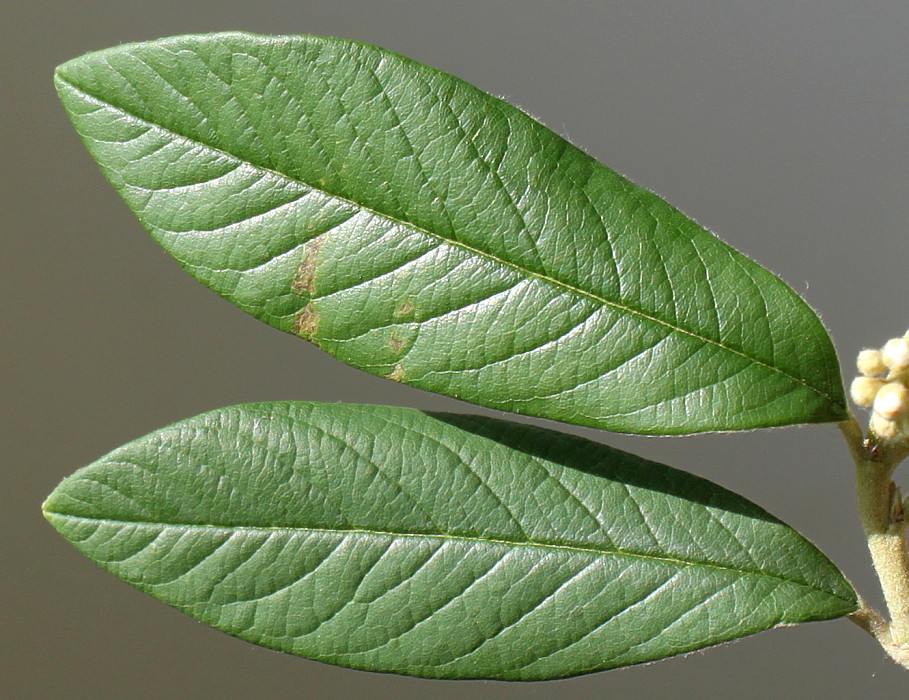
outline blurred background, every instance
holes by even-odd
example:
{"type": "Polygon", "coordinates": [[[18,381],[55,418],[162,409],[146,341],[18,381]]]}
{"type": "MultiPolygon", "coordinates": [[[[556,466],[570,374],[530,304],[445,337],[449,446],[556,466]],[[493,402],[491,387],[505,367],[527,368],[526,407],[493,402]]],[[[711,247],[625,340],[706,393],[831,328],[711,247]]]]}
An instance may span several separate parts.
{"type": "MultiPolygon", "coordinates": [[[[296,399],[394,404],[455,411],[487,411],[359,373],[303,342],[257,322],[193,281],[151,241],[90,160],[56,100],[51,81],[53,66],[90,50],[168,35],[238,29],[271,34],[304,33],[338,36],[374,43],[448,71],[522,107],[608,165],[658,193],[783,278],[818,309],[836,341],[848,382],[857,350],[904,332],[909,324],[909,5],[903,0],[699,1],[458,1],[156,0],[150,3],[33,0],[4,7],[0,31],[2,176],[0,215],[2,320],[0,335],[0,636],[0,696],[7,698],[462,698],[826,698],[897,697],[909,686],[909,675],[889,662],[871,638],[845,620],[771,631],[729,645],[652,665],[550,683],[434,682],[336,668],[258,648],[209,629],[120,582],[78,554],[44,522],[38,506],[61,478],[117,446],[176,420],[229,404],[261,400],[296,399]]],[[[577,433],[704,476],[755,501],[804,533],[834,560],[871,602],[880,599],[854,511],[850,460],[835,427],[828,425],[691,438],[645,439],[574,429],[577,433]]]]}

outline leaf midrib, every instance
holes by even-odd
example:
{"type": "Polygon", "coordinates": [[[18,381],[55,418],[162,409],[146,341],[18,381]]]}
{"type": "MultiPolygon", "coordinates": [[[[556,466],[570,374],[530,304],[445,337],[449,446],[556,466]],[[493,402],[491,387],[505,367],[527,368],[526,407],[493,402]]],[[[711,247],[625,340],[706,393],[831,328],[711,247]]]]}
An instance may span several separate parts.
{"type": "Polygon", "coordinates": [[[368,213],[419,233],[517,272],[525,277],[534,278],[599,304],[627,313],[681,334],[689,336],[743,358],[756,365],[781,375],[794,383],[802,386],[827,400],[832,406],[844,408],[836,399],[800,378],[719,341],[702,335],[645,312],[598,295],[556,278],[523,267],[491,253],[431,231],[416,224],[376,210],[360,203],[311,184],[282,172],[245,159],[221,148],[179,133],[170,128],[139,115],[92,93],[64,77],[60,66],[55,73],[55,79],[79,93],[101,104],[112,108],[131,118],[156,128],[194,145],[203,147],[260,171],[297,184],[368,213]]]}
{"type": "Polygon", "coordinates": [[[525,541],[475,537],[466,535],[435,533],[407,533],[360,528],[336,529],[299,526],[287,527],[278,526],[232,525],[208,523],[183,523],[136,520],[122,520],[71,514],[45,509],[44,514],[48,519],[55,517],[66,519],[133,527],[170,528],[189,530],[216,530],[231,533],[241,532],[264,533],[313,534],[336,535],[344,537],[355,536],[459,542],[515,548],[540,549],[546,551],[564,551],[579,554],[598,556],[616,556],[688,567],[695,567],[745,575],[756,576],[779,581],[824,594],[847,603],[853,602],[835,593],[807,583],[757,569],[750,569],[669,556],[661,556],[629,551],[618,548],[611,550],[575,545],[567,545],[529,540],[525,541]]]}

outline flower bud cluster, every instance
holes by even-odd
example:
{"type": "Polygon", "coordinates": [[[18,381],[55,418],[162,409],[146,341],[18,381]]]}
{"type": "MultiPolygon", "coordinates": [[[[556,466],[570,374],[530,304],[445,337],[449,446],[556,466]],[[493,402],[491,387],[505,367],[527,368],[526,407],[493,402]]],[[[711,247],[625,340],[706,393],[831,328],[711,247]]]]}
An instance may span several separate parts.
{"type": "Polygon", "coordinates": [[[856,405],[873,408],[869,431],[875,436],[884,439],[909,439],[909,330],[903,337],[891,339],[880,349],[865,349],[858,355],[857,366],[862,376],[856,378],[851,385],[851,396],[856,405]]]}

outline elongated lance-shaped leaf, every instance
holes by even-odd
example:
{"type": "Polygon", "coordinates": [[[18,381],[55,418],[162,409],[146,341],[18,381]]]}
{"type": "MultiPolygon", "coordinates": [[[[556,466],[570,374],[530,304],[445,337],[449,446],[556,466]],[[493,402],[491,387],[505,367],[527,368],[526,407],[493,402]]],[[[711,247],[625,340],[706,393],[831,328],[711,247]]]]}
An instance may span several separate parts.
{"type": "Polygon", "coordinates": [[[179,423],[124,446],[65,480],[44,504],[45,515],[64,537],[111,573],[205,623],[252,642],[317,660],[363,669],[441,678],[543,679],[564,677],[658,659],[778,626],[842,616],[856,610],[856,594],[833,565],[806,539],[750,502],[708,481],[577,437],[477,416],[427,414],[411,409],[333,404],[276,403],[229,407],[179,423]]]}
{"type": "Polygon", "coordinates": [[[842,385],[832,344],[817,317],[789,287],[660,199],[609,170],[521,111],[447,74],[372,46],[334,39],[221,34],[183,37],[119,47],[85,56],[59,67],[56,78],[60,96],[76,128],[103,171],[152,235],[195,277],[243,309],[279,329],[305,337],[355,368],[494,408],[623,432],[684,433],[845,419],[842,385]]]}

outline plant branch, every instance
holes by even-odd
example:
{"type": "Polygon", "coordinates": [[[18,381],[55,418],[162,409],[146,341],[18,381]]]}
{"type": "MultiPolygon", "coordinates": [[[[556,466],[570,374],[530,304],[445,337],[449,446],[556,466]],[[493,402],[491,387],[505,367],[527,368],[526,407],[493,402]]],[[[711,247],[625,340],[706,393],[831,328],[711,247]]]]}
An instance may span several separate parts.
{"type": "Polygon", "coordinates": [[[878,640],[887,652],[897,663],[909,669],[909,553],[906,546],[906,524],[900,492],[891,479],[892,472],[904,455],[902,450],[888,450],[884,444],[865,439],[854,417],[850,416],[849,421],[839,424],[855,462],[856,495],[859,514],[874,567],[882,587],[890,618],[889,623],[875,611],[865,605],[849,618],[878,640]]]}
{"type": "Polygon", "coordinates": [[[861,606],[859,610],[848,616],[850,620],[877,640],[893,661],[899,665],[909,670],[909,655],[904,648],[894,644],[890,629],[890,624],[875,610],[867,606],[864,600],[860,600],[861,606]]]}

